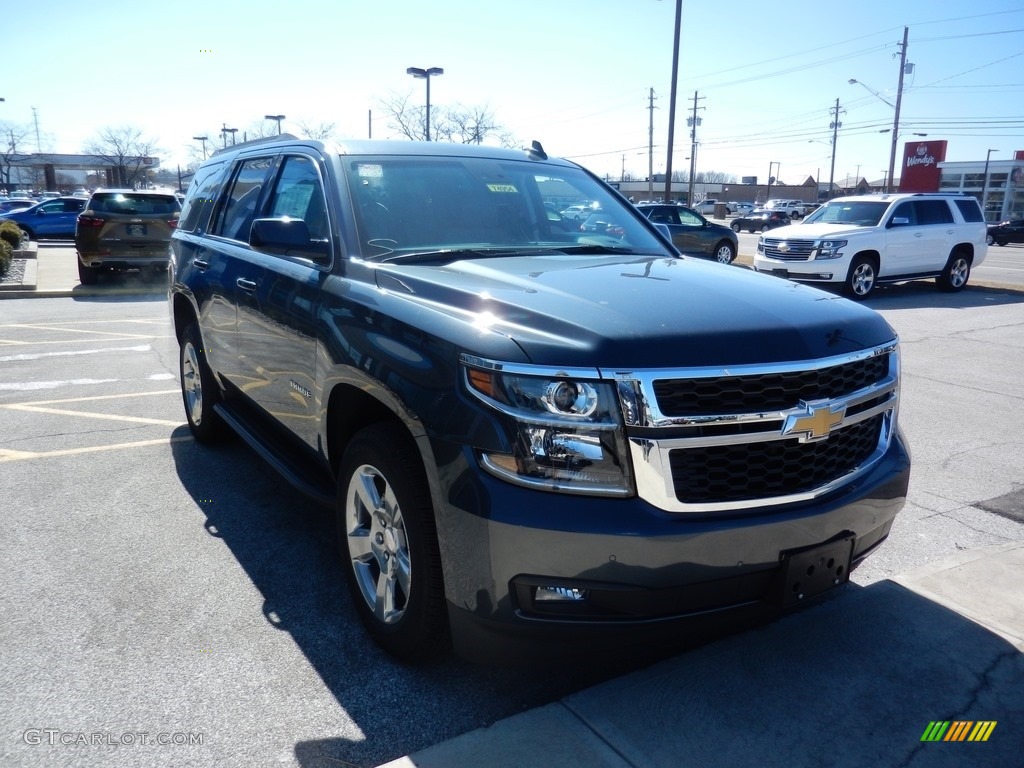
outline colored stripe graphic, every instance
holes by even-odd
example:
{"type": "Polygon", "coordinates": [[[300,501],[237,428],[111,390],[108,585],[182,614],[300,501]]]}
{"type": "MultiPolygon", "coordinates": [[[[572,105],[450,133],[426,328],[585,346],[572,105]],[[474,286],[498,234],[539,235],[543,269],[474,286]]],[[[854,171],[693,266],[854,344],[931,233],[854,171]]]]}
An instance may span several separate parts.
{"type": "Polygon", "coordinates": [[[940,741],[955,742],[971,741],[975,742],[988,741],[998,721],[930,721],[921,737],[921,742],[936,742],[940,741]]]}

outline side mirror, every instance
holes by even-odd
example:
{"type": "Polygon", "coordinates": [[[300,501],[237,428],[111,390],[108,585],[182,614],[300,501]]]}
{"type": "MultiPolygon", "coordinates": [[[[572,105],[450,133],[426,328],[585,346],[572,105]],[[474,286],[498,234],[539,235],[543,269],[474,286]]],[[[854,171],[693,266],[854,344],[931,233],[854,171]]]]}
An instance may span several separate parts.
{"type": "Polygon", "coordinates": [[[266,218],[254,220],[250,231],[250,244],[255,248],[275,254],[302,257],[323,263],[330,261],[329,240],[312,240],[305,220],[282,217],[280,218],[266,218]]]}

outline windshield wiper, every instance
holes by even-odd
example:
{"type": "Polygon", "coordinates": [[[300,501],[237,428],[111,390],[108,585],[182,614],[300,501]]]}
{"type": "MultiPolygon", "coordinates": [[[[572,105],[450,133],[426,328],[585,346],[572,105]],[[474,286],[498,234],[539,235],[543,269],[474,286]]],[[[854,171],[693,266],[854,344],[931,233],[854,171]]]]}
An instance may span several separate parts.
{"type": "Polygon", "coordinates": [[[596,244],[580,244],[582,245],[562,246],[558,247],[556,251],[567,254],[629,254],[640,255],[640,252],[632,248],[621,246],[611,246],[596,244]]]}
{"type": "Polygon", "coordinates": [[[499,248],[461,248],[441,249],[416,252],[392,254],[380,260],[381,263],[400,263],[447,262],[455,261],[466,258],[482,258],[521,255],[522,251],[518,249],[506,247],[499,248]]]}

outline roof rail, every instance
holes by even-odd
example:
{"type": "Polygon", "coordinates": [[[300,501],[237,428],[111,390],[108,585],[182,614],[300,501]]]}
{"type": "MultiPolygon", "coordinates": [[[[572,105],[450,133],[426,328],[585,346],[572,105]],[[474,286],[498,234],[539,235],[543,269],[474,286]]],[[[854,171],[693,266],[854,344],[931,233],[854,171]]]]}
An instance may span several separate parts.
{"type": "Polygon", "coordinates": [[[297,140],[300,138],[290,133],[288,134],[278,134],[271,136],[259,138],[235,144],[217,149],[212,153],[211,157],[231,150],[261,145],[276,142],[280,140],[297,140]]]}

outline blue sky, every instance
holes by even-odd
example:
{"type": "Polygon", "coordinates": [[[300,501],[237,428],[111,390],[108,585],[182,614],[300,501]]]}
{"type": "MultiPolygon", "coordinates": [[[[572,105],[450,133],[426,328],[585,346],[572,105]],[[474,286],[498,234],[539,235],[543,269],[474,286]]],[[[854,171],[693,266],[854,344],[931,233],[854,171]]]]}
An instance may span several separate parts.
{"type": "MultiPolygon", "coordinates": [[[[76,152],[104,126],[134,125],[157,142],[164,167],[187,162],[197,134],[219,143],[222,124],[244,129],[267,114],[286,114],[285,130],[298,130],[292,121],[334,122],[338,137],[366,138],[372,110],[374,139],[393,137],[381,102],[397,94],[421,103],[425,84],[406,75],[406,67],[444,67],[445,74],[430,81],[432,105],[487,105],[501,124],[525,144],[538,138],[550,154],[573,158],[596,172],[618,178],[623,168],[643,178],[648,168],[648,91],[654,88],[654,167],[657,174],[665,165],[675,4],[672,0],[442,0],[308,0],[288,5],[277,2],[152,2],[51,0],[4,6],[12,32],[4,41],[8,76],[0,89],[0,123],[32,127],[34,106],[45,151],[76,152]]],[[[950,141],[946,160],[976,160],[992,148],[995,161],[1024,148],[1024,4],[1018,0],[973,0],[969,5],[917,0],[782,4],[683,0],[674,169],[689,168],[690,147],[686,117],[696,90],[700,97],[697,170],[766,177],[773,161],[783,182],[796,183],[819,172],[827,182],[831,155],[830,109],[841,100],[835,174],[880,179],[888,165],[893,110],[899,69],[898,44],[909,26],[908,60],[915,68],[905,81],[900,130],[950,141]],[[883,98],[847,81],[854,77],[883,98]]]]}

